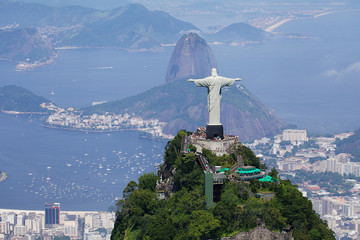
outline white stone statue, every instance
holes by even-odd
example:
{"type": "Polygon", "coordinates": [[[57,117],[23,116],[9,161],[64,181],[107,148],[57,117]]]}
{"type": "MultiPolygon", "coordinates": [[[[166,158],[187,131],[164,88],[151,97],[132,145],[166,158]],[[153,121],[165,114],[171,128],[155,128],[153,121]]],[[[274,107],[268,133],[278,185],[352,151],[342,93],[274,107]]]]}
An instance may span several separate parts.
{"type": "Polygon", "coordinates": [[[207,87],[208,89],[208,105],[209,117],[209,121],[208,125],[221,125],[220,120],[220,109],[221,91],[222,87],[227,86],[232,86],[235,81],[239,81],[242,79],[238,78],[233,79],[220,76],[217,74],[217,70],[214,68],[212,68],[212,76],[207,77],[202,79],[190,79],[186,81],[193,82],[198,86],[201,87],[207,87]]]}

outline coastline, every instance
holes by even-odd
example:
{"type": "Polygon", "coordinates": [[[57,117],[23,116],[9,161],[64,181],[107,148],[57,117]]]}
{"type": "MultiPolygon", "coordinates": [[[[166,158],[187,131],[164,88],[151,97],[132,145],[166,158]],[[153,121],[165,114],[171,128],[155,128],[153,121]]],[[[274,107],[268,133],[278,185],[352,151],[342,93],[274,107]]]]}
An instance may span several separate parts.
{"type": "MultiPolygon", "coordinates": [[[[110,130],[103,130],[85,129],[70,128],[64,127],[60,127],[52,126],[45,124],[39,124],[43,127],[55,129],[59,130],[76,131],[81,132],[100,133],[123,132],[121,131],[138,131],[144,134],[148,133],[146,132],[147,129],[135,128],[131,128],[125,129],[127,128],[122,129],[110,130]]],[[[154,140],[163,141],[167,141],[168,139],[168,138],[152,136],[149,132],[149,135],[151,135],[151,137],[142,135],[140,137],[142,138],[154,140]]]]}
{"type": "Polygon", "coordinates": [[[349,9],[347,10],[338,10],[326,12],[315,15],[314,18],[316,18],[330,14],[334,13],[345,12],[359,11],[360,9],[349,9]]]}
{"type": "MultiPolygon", "coordinates": [[[[273,32],[273,30],[274,30],[287,22],[300,19],[305,19],[303,18],[286,18],[288,19],[284,19],[279,22],[276,23],[270,26],[265,29],[266,32],[273,32]]],[[[317,14],[312,16],[314,18],[316,18],[324,16],[330,14],[342,12],[346,12],[359,11],[360,9],[349,9],[347,10],[338,10],[325,12],[317,14]]],[[[310,15],[309,18],[311,18],[311,17],[310,15]]]]}
{"type": "Polygon", "coordinates": [[[46,115],[50,113],[46,112],[22,112],[10,110],[3,110],[3,109],[0,111],[6,114],[15,115],[29,115],[33,114],[40,115],[46,115]]]}
{"type": "Polygon", "coordinates": [[[293,20],[295,19],[290,18],[286,18],[288,19],[285,19],[265,29],[266,32],[271,32],[285,23],[289,21],[293,20]]]}
{"type": "Polygon", "coordinates": [[[16,67],[16,71],[27,71],[34,70],[36,68],[53,63],[56,58],[58,57],[58,55],[57,53],[49,59],[45,61],[36,61],[33,63],[22,62],[18,62],[17,66],[16,67]]]}
{"type": "Polygon", "coordinates": [[[55,129],[62,130],[74,131],[85,132],[103,133],[113,132],[130,131],[138,131],[145,132],[145,130],[141,129],[132,128],[126,129],[109,130],[102,130],[86,129],[82,129],[66,127],[61,127],[51,126],[47,124],[39,124],[43,127],[55,129]]]}

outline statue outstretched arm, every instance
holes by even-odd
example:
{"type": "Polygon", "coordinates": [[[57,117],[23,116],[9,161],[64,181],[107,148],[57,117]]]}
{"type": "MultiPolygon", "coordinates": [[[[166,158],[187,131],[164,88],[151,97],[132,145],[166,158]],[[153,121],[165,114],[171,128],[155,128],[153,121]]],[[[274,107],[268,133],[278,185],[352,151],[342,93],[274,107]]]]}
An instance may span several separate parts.
{"type": "Polygon", "coordinates": [[[207,86],[211,85],[211,83],[208,78],[203,78],[205,79],[190,79],[186,80],[189,82],[193,82],[197,85],[195,86],[205,87],[209,87],[207,86]]]}

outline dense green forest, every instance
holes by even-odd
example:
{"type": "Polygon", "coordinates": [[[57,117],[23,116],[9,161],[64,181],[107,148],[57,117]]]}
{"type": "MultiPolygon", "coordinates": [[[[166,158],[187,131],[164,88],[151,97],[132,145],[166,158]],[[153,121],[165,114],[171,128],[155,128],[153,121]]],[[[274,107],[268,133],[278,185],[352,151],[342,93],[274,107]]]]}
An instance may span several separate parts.
{"type": "Polygon", "coordinates": [[[41,103],[47,103],[50,101],[42,97],[38,96],[31,92],[23,88],[13,85],[9,85],[0,87],[0,109],[9,111],[28,112],[48,112],[48,110],[40,106],[41,103]]]}
{"type": "MultiPolygon", "coordinates": [[[[118,202],[117,217],[111,238],[112,240],[129,239],[218,239],[222,237],[234,235],[239,232],[248,231],[257,227],[259,222],[264,222],[267,228],[278,233],[289,226],[295,239],[335,239],[333,233],[313,210],[311,201],[304,197],[289,180],[282,180],[274,182],[262,183],[257,180],[245,181],[225,181],[221,191],[221,199],[210,209],[206,208],[203,181],[203,172],[198,164],[194,153],[190,153],[184,156],[180,153],[182,135],[188,134],[184,131],[180,131],[175,138],[165,146],[164,163],[158,173],[148,173],[139,177],[137,182],[133,181],[129,182],[123,193],[123,199],[118,202]],[[164,201],[159,199],[156,190],[156,185],[161,176],[167,182],[173,181],[172,192],[164,201]],[[262,193],[274,193],[274,197],[270,200],[265,200],[258,196],[262,193]]],[[[233,155],[217,157],[207,149],[203,153],[208,159],[210,164],[230,165],[236,162],[233,155]]],[[[247,165],[255,165],[262,167],[258,158],[248,148],[244,146],[237,149],[247,165]]],[[[274,168],[269,175],[277,179],[277,172],[274,168]]]]}

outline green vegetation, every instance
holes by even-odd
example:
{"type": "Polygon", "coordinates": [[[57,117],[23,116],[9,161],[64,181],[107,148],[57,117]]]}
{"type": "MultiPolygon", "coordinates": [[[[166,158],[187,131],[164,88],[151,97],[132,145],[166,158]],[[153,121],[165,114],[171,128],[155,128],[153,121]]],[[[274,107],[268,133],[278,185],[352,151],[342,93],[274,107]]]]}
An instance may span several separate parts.
{"type": "Polygon", "coordinates": [[[288,178],[295,184],[304,182],[305,180],[308,181],[310,180],[312,184],[316,184],[318,185],[323,189],[333,194],[335,196],[345,195],[349,194],[345,192],[349,191],[353,186],[354,185],[345,181],[345,180],[340,174],[331,172],[324,172],[318,173],[310,172],[302,170],[297,170],[296,172],[295,170],[296,175],[295,177],[289,176],[288,178]]]}
{"type": "MultiPolygon", "coordinates": [[[[217,239],[244,231],[248,231],[256,227],[261,220],[270,230],[280,232],[284,228],[290,227],[295,239],[335,239],[333,233],[313,210],[311,201],[304,197],[289,181],[266,182],[260,183],[256,178],[249,182],[241,181],[232,181],[226,180],[221,190],[221,197],[214,207],[209,209],[206,208],[203,184],[203,173],[193,152],[184,156],[180,155],[181,140],[187,131],[180,131],[176,137],[168,143],[165,149],[165,161],[160,170],[161,175],[168,181],[173,180],[173,187],[166,200],[159,200],[153,183],[157,180],[157,176],[152,173],[139,176],[138,183],[131,181],[124,190],[123,199],[118,202],[118,208],[117,217],[111,238],[112,240],[129,239],[217,239]],[[254,197],[256,192],[267,194],[272,192],[275,196],[269,200],[254,197]]],[[[223,164],[230,164],[235,161],[233,156],[223,156],[218,158],[209,151],[204,149],[204,154],[208,159],[210,163],[223,164]]],[[[235,150],[240,151],[245,161],[252,165],[261,165],[256,156],[247,148],[241,147],[235,150]]],[[[274,168],[270,174],[274,177],[278,177],[278,172],[274,168]]]]}
{"type": "Polygon", "coordinates": [[[299,148],[303,149],[314,148],[319,148],[319,146],[320,145],[316,144],[315,140],[310,140],[306,142],[305,141],[302,145],[301,144],[299,148]]]}
{"type": "Polygon", "coordinates": [[[146,173],[138,178],[139,183],[138,187],[142,189],[147,189],[151,191],[155,191],[155,189],[157,182],[159,179],[159,177],[154,173],[146,173]]]}
{"type": "Polygon", "coordinates": [[[24,62],[33,63],[36,61],[42,61],[47,60],[56,55],[56,51],[48,42],[44,40],[35,27],[28,27],[24,28],[18,28],[14,29],[0,30],[0,58],[10,59],[14,61],[20,61],[24,62]]]}
{"type": "Polygon", "coordinates": [[[360,128],[355,131],[354,130],[354,135],[351,136],[342,140],[337,139],[336,143],[335,141],[336,147],[337,145],[336,152],[337,154],[342,153],[349,153],[354,156],[354,159],[351,161],[360,162],[360,128]]]}
{"type": "Polygon", "coordinates": [[[234,154],[228,155],[224,155],[220,157],[218,157],[211,151],[207,149],[202,149],[202,153],[207,159],[208,160],[210,165],[215,166],[221,166],[224,168],[229,168],[236,164],[236,157],[234,154]]]}
{"type": "Polygon", "coordinates": [[[45,113],[49,111],[39,105],[42,103],[47,103],[50,101],[42,97],[38,96],[31,92],[23,88],[13,85],[9,85],[0,87],[0,109],[9,111],[28,112],[38,112],[45,113]]]}

